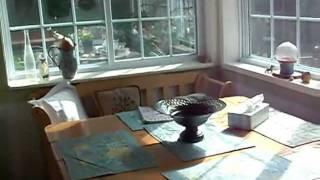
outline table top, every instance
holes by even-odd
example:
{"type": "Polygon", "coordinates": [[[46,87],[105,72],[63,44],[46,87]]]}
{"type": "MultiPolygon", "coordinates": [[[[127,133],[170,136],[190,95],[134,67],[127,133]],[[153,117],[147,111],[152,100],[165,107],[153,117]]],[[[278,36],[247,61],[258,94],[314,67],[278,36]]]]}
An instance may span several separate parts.
{"type": "MultiPolygon", "coordinates": [[[[45,129],[46,133],[55,157],[65,179],[68,179],[67,170],[64,162],[56,146],[57,141],[65,138],[87,136],[105,132],[116,131],[121,129],[126,130],[133,135],[144,148],[153,154],[154,154],[159,166],[156,168],[147,169],[119,174],[115,175],[102,177],[102,179],[165,179],[160,173],[165,171],[179,169],[200,163],[206,161],[217,161],[229,154],[229,153],[208,157],[197,160],[186,162],[179,160],[175,155],[171,153],[155,139],[144,130],[133,132],[114,115],[88,119],[85,121],[74,121],[61,123],[47,126],[45,129]]],[[[290,148],[265,137],[253,131],[250,132],[237,130],[231,130],[235,133],[247,141],[256,145],[256,148],[273,153],[276,153],[284,156],[289,155],[295,152],[295,149],[290,148]]],[[[223,128],[227,128],[227,113],[230,109],[239,104],[247,99],[246,97],[235,97],[221,98],[228,105],[225,109],[213,115],[209,120],[214,121],[223,128]]],[[[231,152],[232,153],[237,153],[241,151],[231,152]]]]}

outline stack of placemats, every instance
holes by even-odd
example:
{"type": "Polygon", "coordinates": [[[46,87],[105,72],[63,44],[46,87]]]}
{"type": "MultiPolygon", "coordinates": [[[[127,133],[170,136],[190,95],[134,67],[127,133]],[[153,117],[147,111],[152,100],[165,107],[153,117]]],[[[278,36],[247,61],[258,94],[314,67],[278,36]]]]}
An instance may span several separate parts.
{"type": "Polygon", "coordinates": [[[123,123],[129,127],[132,131],[136,131],[143,130],[145,126],[146,127],[150,125],[151,124],[146,124],[142,121],[140,113],[139,114],[138,110],[135,110],[131,111],[121,112],[116,114],[123,123]]]}

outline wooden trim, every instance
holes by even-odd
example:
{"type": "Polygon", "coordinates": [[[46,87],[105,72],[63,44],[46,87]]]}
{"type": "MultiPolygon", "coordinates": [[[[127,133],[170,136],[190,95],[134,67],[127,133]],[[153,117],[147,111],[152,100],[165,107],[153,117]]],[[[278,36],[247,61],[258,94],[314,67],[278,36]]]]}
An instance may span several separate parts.
{"type": "Polygon", "coordinates": [[[44,130],[46,126],[47,126],[51,124],[50,119],[46,112],[42,109],[38,107],[33,107],[32,112],[33,119],[36,120],[40,128],[40,133],[42,148],[44,152],[44,156],[46,169],[50,180],[53,180],[62,179],[61,171],[60,171],[56,160],[52,151],[51,145],[48,139],[44,130]]]}

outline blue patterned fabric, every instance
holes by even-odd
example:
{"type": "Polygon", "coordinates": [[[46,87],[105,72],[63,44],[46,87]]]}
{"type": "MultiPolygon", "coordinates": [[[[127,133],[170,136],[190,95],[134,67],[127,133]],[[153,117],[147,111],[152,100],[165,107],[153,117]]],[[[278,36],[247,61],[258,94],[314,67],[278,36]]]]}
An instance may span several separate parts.
{"type": "Polygon", "coordinates": [[[295,163],[277,155],[260,151],[256,149],[251,149],[240,153],[232,154],[217,161],[214,160],[196,165],[188,168],[178,170],[168,171],[161,174],[170,180],[218,180],[257,180],[255,179],[264,180],[276,179],[279,180],[292,180],[311,179],[315,179],[320,176],[320,172],[307,169],[309,167],[301,167],[301,163],[295,163]]]}
{"type": "MultiPolygon", "coordinates": [[[[151,126],[151,124],[146,124],[142,122],[141,116],[138,110],[133,110],[135,111],[130,111],[118,113],[116,114],[123,123],[125,124],[133,131],[143,130],[146,127],[151,126]]],[[[158,123],[154,124],[153,125],[153,126],[157,126],[160,124],[158,123]]]]}
{"type": "Polygon", "coordinates": [[[216,127],[213,124],[209,123],[200,126],[200,130],[204,133],[204,137],[203,141],[196,143],[191,144],[189,143],[184,143],[178,140],[180,134],[185,128],[174,122],[171,122],[160,125],[144,127],[151,135],[157,139],[167,148],[173,153],[180,159],[184,161],[188,161],[205,157],[237,150],[253,147],[253,145],[244,141],[243,139],[238,137],[223,133],[216,127]]]}
{"type": "Polygon", "coordinates": [[[125,172],[141,169],[156,167],[156,164],[153,156],[147,151],[140,147],[137,141],[126,131],[119,131],[112,133],[107,133],[91,136],[65,140],[58,142],[58,146],[62,153],[64,159],[71,179],[81,179],[90,178],[103,175],[115,174],[125,172]]]}

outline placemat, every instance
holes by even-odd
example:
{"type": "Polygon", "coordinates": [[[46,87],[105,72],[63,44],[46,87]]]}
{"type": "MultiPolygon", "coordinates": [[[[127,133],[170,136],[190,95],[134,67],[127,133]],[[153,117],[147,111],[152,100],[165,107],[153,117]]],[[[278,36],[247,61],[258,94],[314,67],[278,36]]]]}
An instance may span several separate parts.
{"type": "Polygon", "coordinates": [[[254,149],[250,149],[240,153],[232,154],[220,160],[216,161],[211,161],[199,164],[188,168],[166,172],[161,174],[170,180],[189,180],[193,179],[204,180],[228,179],[237,180],[275,180],[273,179],[282,180],[288,180],[315,179],[320,176],[320,172],[313,171],[302,166],[297,163],[290,161],[282,157],[254,149]]]}
{"type": "Polygon", "coordinates": [[[143,130],[144,128],[144,126],[148,126],[148,124],[144,124],[142,121],[140,114],[137,110],[132,110],[134,111],[121,112],[116,114],[123,123],[125,124],[133,131],[143,130]]]}
{"type": "Polygon", "coordinates": [[[225,134],[211,123],[203,124],[205,125],[200,126],[200,130],[204,133],[204,137],[203,141],[196,143],[191,144],[189,143],[184,143],[178,140],[180,134],[185,128],[179,125],[174,122],[169,122],[161,125],[155,126],[149,126],[145,128],[151,135],[157,139],[167,148],[172,152],[180,159],[184,161],[187,161],[201,158],[228,152],[253,147],[253,145],[246,142],[242,139],[238,137],[226,134],[225,134]]]}
{"type": "Polygon", "coordinates": [[[298,146],[317,141],[320,141],[320,125],[315,124],[308,122],[296,117],[279,111],[272,108],[270,108],[269,119],[254,129],[257,132],[278,142],[293,148],[298,146]]]}
{"type": "Polygon", "coordinates": [[[137,141],[126,131],[118,131],[116,132],[96,135],[65,140],[58,142],[58,146],[63,156],[71,179],[84,179],[104,175],[114,174],[148,168],[157,167],[153,156],[147,151],[140,147],[137,141]]]}

